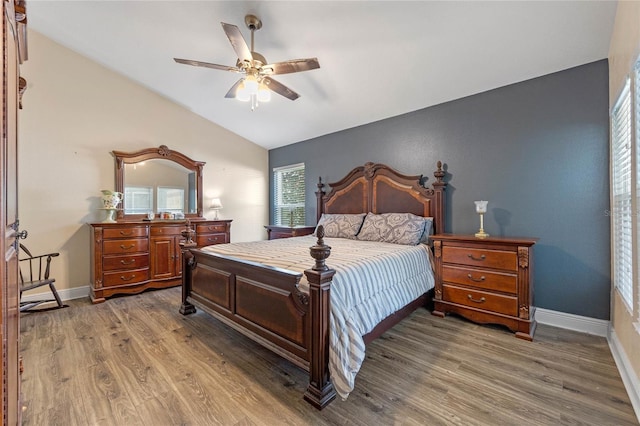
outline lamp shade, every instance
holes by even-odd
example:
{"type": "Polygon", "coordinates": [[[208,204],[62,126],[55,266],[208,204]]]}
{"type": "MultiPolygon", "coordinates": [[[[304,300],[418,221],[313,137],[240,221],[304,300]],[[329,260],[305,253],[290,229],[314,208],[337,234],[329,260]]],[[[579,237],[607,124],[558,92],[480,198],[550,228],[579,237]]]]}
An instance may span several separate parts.
{"type": "Polygon", "coordinates": [[[474,201],[476,208],[476,212],[479,213],[486,213],[488,201],[474,201]]]}
{"type": "Polygon", "coordinates": [[[211,202],[210,209],[214,210],[218,210],[223,208],[221,201],[219,198],[213,198],[211,202]]]}

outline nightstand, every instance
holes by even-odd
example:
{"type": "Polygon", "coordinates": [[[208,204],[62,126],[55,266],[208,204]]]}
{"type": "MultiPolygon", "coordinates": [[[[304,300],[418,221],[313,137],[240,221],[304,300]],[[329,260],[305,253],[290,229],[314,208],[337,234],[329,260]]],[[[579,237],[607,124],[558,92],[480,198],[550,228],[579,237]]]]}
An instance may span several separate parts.
{"type": "Polygon", "coordinates": [[[315,226],[299,226],[293,227],[278,225],[266,225],[265,228],[267,231],[269,240],[294,237],[308,235],[312,234],[315,230],[315,226]]]}
{"type": "Polygon", "coordinates": [[[440,234],[431,236],[434,246],[435,268],[435,290],[433,315],[443,317],[448,313],[455,313],[475,322],[501,324],[514,331],[517,337],[527,340],[532,340],[537,324],[535,320],[535,308],[532,304],[534,291],[533,280],[533,246],[538,239],[528,238],[490,237],[481,239],[471,235],[440,234]]]}

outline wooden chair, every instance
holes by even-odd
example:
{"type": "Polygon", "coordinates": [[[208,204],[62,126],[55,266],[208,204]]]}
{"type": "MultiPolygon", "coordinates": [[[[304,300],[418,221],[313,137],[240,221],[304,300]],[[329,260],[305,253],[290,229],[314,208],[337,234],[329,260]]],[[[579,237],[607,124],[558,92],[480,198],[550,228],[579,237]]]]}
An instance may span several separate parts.
{"type": "Polygon", "coordinates": [[[50,277],[50,265],[53,258],[59,256],[59,253],[51,253],[35,256],[22,244],[20,244],[21,252],[29,256],[19,260],[20,264],[19,274],[20,278],[20,300],[22,297],[22,293],[29,290],[48,285],[53,295],[54,299],[48,299],[23,302],[21,299],[19,312],[24,312],[44,303],[53,302],[57,303],[56,309],[64,307],[55,287],[55,279],[50,277]]]}

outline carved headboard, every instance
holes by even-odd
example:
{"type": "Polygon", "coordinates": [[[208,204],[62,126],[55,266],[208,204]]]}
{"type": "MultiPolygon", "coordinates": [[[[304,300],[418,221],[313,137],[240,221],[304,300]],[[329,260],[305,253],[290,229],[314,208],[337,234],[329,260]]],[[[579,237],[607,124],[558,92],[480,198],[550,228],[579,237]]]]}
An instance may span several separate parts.
{"type": "Polygon", "coordinates": [[[383,164],[376,164],[369,162],[362,166],[355,168],[340,181],[327,184],[331,189],[327,194],[323,189],[324,185],[320,179],[318,184],[317,199],[317,221],[323,213],[331,214],[346,213],[352,214],[372,212],[377,214],[384,213],[407,212],[426,217],[433,217],[434,233],[442,233],[445,229],[445,202],[444,191],[447,185],[443,180],[445,173],[442,169],[442,163],[438,160],[437,169],[434,173],[435,181],[430,188],[425,188],[422,184],[422,176],[412,176],[404,175],[383,164]]]}

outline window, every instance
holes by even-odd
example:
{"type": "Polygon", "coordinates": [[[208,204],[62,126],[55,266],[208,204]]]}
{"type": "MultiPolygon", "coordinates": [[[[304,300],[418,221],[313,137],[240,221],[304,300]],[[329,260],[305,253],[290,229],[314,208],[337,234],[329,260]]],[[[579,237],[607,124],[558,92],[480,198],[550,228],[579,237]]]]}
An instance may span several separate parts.
{"type": "Polygon", "coordinates": [[[185,201],[185,191],[183,188],[157,187],[158,197],[158,212],[163,212],[180,213],[184,211],[185,201]]]}
{"type": "Polygon", "coordinates": [[[141,187],[129,186],[124,188],[124,197],[126,209],[125,214],[144,214],[154,211],[153,206],[153,187],[141,187]]]}
{"type": "Polygon", "coordinates": [[[274,198],[273,203],[273,220],[276,225],[296,226],[305,224],[305,167],[303,163],[276,168],[273,171],[274,198]]]}
{"type": "Polygon", "coordinates": [[[633,234],[632,195],[631,186],[632,182],[631,123],[631,100],[629,83],[627,82],[612,112],[611,121],[612,143],[612,188],[613,242],[614,286],[630,309],[632,309],[633,299],[633,261],[632,238],[633,234]]]}

